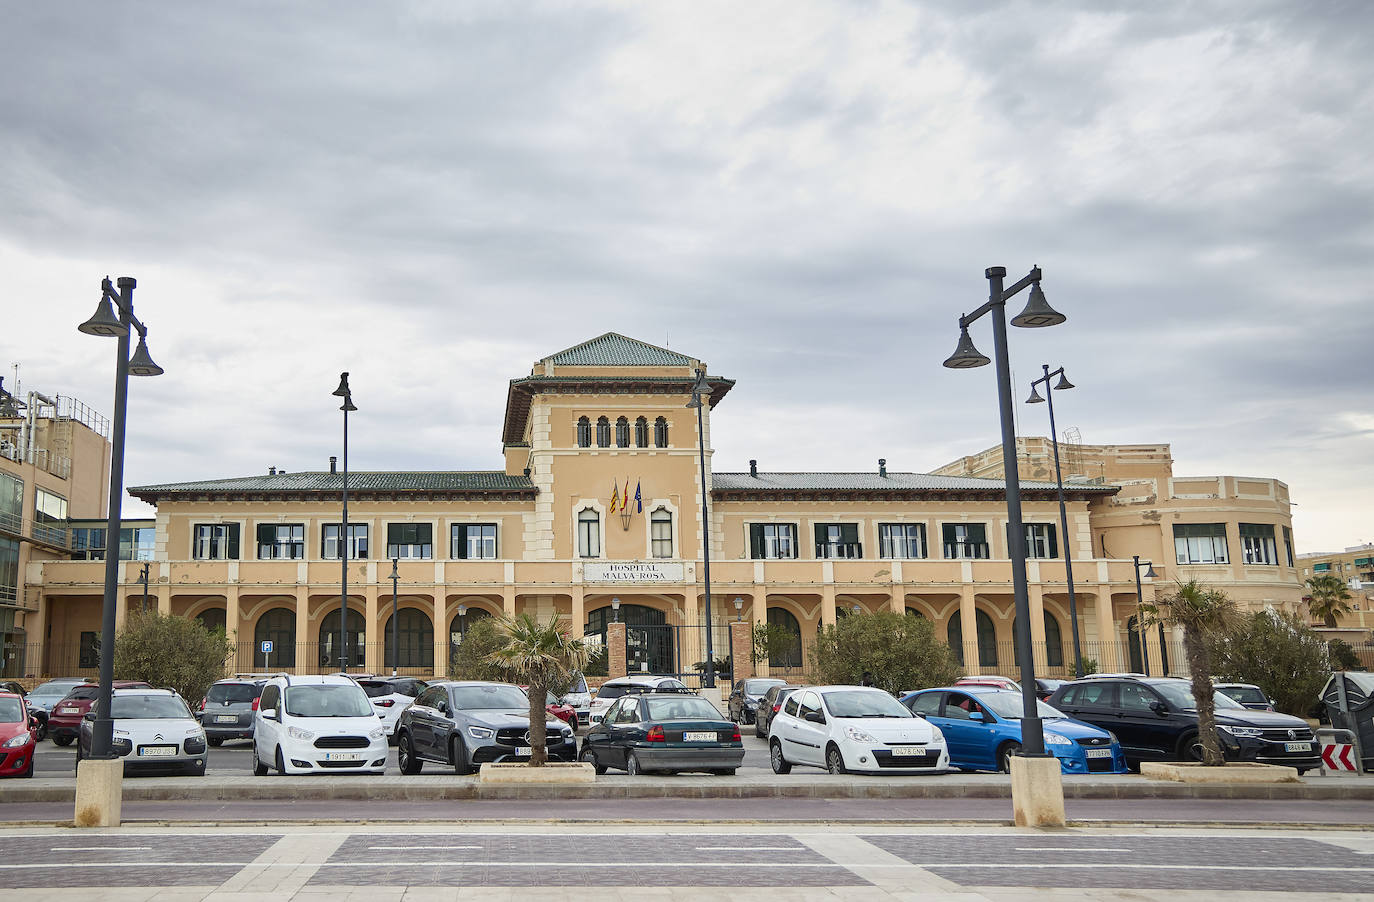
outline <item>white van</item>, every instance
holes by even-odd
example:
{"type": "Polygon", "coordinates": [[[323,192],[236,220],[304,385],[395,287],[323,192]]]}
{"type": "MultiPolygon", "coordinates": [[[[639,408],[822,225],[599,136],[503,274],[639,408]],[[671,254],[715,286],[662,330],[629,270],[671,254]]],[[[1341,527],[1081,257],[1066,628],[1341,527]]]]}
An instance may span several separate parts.
{"type": "Polygon", "coordinates": [[[253,753],[253,773],[262,777],[274,766],[279,774],[302,774],[332,772],[354,772],[385,773],[388,752],[386,732],[364,690],[353,680],[341,675],[294,676],[278,675],[264,685],[254,720],[253,753]]]}

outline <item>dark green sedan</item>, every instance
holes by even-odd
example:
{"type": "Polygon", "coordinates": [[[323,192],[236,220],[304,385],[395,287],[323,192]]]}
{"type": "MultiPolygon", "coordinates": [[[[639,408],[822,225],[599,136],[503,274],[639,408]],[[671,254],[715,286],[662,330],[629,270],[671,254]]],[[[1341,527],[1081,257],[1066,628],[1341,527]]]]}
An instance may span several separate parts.
{"type": "Polygon", "coordinates": [[[584,738],[579,759],[594,765],[597,774],[603,774],[609,768],[623,769],[630,775],[658,772],[702,771],[722,775],[734,774],[745,754],[738,726],[725,717],[709,702],[699,696],[675,693],[648,693],[621,697],[608,710],[601,722],[593,726],[584,738]]]}

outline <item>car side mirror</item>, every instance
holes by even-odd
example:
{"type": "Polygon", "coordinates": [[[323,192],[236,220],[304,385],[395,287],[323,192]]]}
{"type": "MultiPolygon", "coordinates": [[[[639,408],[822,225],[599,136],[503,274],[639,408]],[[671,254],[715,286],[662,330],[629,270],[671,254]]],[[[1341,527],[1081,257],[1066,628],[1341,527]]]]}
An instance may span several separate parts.
{"type": "Polygon", "coordinates": [[[39,722],[36,716],[29,716],[29,729],[36,731],[39,727],[39,722]]]}
{"type": "Polygon", "coordinates": [[[970,712],[969,717],[969,721],[981,722],[985,722],[985,715],[981,712],[970,712]]]}
{"type": "Polygon", "coordinates": [[[823,713],[812,711],[805,714],[804,719],[809,722],[820,724],[825,724],[826,722],[823,713]]]}
{"type": "Polygon", "coordinates": [[[199,711],[193,711],[192,713],[194,718],[198,721],[202,721],[205,712],[199,711]]]}
{"type": "Polygon", "coordinates": [[[259,712],[263,718],[271,720],[278,720],[278,711],[274,708],[269,708],[267,709],[263,709],[259,712]]]}
{"type": "Polygon", "coordinates": [[[1165,716],[1170,712],[1167,706],[1164,702],[1157,700],[1152,700],[1149,705],[1150,709],[1160,716],[1165,716]]]}

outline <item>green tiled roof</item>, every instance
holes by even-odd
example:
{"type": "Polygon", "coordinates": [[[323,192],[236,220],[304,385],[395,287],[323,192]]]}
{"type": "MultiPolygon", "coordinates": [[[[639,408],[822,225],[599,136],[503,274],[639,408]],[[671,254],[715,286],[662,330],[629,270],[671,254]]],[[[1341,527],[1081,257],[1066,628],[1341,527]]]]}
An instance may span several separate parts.
{"type": "MultiPolygon", "coordinates": [[[[351,495],[412,493],[431,494],[531,493],[535,491],[532,481],[526,476],[511,476],[499,471],[363,471],[348,473],[348,488],[351,495]]],[[[130,487],[129,494],[151,503],[163,498],[202,495],[340,495],[343,487],[343,474],[324,472],[289,472],[254,476],[130,487]]]]}
{"type": "Polygon", "coordinates": [[[550,360],[555,365],[601,366],[693,366],[693,359],[667,349],[658,347],[614,332],[609,332],[602,335],[552,355],[550,360]]]}
{"type": "MultiPolygon", "coordinates": [[[[907,492],[986,492],[1005,493],[1006,483],[1000,479],[946,476],[904,472],[888,472],[885,477],[873,472],[854,473],[818,472],[758,473],[756,477],[747,472],[717,472],[712,474],[712,489],[717,492],[907,492]]],[[[1065,484],[1065,494],[1110,494],[1119,491],[1118,486],[1100,485],[1065,484]]],[[[1026,492],[1054,492],[1056,483],[1023,480],[1019,485],[1026,492]]]]}

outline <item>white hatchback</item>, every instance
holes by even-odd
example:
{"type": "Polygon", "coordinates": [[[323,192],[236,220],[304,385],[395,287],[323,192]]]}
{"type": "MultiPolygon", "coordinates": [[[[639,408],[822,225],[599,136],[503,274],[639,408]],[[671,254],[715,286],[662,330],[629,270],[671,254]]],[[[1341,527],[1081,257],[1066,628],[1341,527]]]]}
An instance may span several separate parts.
{"type": "Polygon", "coordinates": [[[852,772],[891,773],[941,773],[950,770],[948,752],[943,735],[937,727],[912,712],[881,689],[856,686],[805,687],[792,693],[770,724],[770,762],[775,773],[786,775],[794,764],[822,767],[837,775],[852,772]]]}
{"type": "Polygon", "coordinates": [[[273,766],[281,775],[338,772],[385,773],[388,751],[386,732],[364,690],[348,677],[337,675],[303,676],[277,676],[264,685],[255,717],[253,744],[253,774],[266,775],[273,766]]]}

